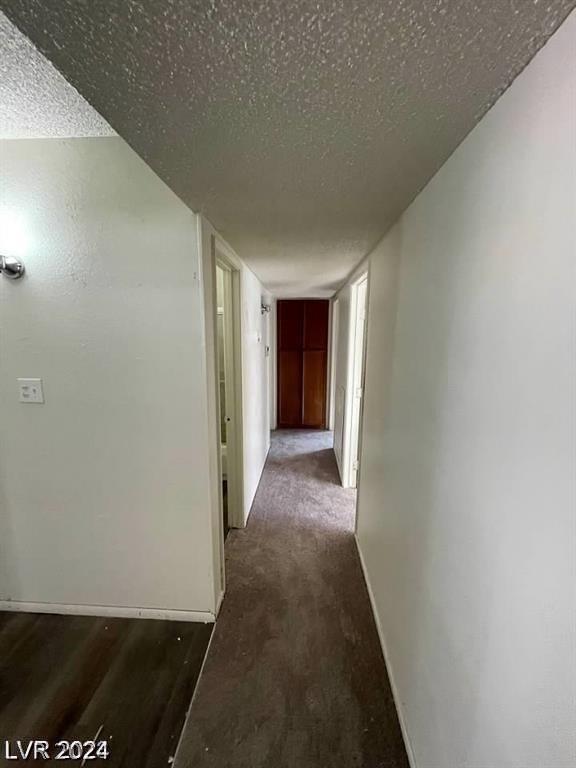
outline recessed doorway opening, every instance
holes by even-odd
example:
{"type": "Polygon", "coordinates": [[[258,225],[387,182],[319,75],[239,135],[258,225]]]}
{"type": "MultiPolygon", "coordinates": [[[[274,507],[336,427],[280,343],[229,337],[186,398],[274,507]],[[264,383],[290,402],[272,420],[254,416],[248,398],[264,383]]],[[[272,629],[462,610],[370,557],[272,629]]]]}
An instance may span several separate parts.
{"type": "Polygon", "coordinates": [[[352,288],[352,307],[351,348],[352,354],[351,367],[351,390],[348,438],[349,444],[347,454],[349,486],[356,489],[358,482],[358,474],[360,469],[361,437],[365,370],[367,299],[368,276],[364,275],[352,288]]]}
{"type": "Polygon", "coordinates": [[[230,528],[243,526],[242,449],[242,407],[240,305],[240,272],[216,242],[215,255],[216,314],[215,323],[215,334],[217,369],[218,439],[221,489],[220,497],[223,538],[225,539],[230,528]]]}
{"type": "MultiPolygon", "coordinates": [[[[340,330],[341,344],[345,345],[339,358],[345,364],[341,374],[336,371],[336,381],[334,387],[334,448],[343,487],[357,488],[361,456],[361,438],[366,350],[366,329],[368,282],[368,275],[365,271],[350,287],[350,295],[349,308],[344,319],[344,325],[340,330]]],[[[334,312],[334,322],[338,322],[338,314],[334,312]]]]}

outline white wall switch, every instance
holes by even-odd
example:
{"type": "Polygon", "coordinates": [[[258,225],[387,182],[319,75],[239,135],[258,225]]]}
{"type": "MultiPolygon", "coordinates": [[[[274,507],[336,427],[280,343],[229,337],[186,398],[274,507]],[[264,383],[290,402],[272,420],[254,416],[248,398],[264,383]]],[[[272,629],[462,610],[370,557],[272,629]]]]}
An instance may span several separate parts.
{"type": "Polygon", "coordinates": [[[44,403],[44,398],[42,384],[42,379],[38,378],[18,378],[19,392],[19,401],[25,403],[44,403]]]}

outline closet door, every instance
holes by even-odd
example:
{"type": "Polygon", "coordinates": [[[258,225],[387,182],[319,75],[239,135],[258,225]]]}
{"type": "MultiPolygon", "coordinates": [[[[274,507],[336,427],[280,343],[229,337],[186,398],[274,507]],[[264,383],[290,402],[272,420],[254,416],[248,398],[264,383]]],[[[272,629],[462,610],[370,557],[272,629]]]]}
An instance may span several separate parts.
{"type": "Polygon", "coordinates": [[[302,354],[303,332],[303,312],[302,301],[277,301],[278,347],[278,426],[286,428],[302,426],[302,354]]]}
{"type": "Polygon", "coordinates": [[[325,428],[326,414],[327,358],[328,336],[328,301],[320,300],[310,300],[302,302],[304,306],[303,335],[303,394],[302,425],[308,427],[325,428]]]}
{"type": "Polygon", "coordinates": [[[277,306],[278,342],[278,426],[284,428],[307,427],[324,428],[326,416],[327,358],[329,301],[325,300],[279,300],[277,306]]]}

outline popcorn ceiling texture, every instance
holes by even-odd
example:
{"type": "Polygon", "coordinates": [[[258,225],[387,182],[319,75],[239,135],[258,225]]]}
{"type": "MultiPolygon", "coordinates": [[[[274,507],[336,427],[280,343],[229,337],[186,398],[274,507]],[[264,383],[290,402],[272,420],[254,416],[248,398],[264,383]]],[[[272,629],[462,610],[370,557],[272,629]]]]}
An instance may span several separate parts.
{"type": "Polygon", "coordinates": [[[0,12],[0,139],[31,138],[114,136],[115,132],[106,122],[63,77],[58,71],[8,19],[0,12]]]}
{"type": "Polygon", "coordinates": [[[331,295],[352,268],[373,246],[573,8],[576,0],[370,0],[361,3],[348,0],[268,0],[259,2],[204,0],[97,0],[0,0],[0,6],[181,198],[195,210],[205,213],[269,288],[281,295],[331,295]]]}

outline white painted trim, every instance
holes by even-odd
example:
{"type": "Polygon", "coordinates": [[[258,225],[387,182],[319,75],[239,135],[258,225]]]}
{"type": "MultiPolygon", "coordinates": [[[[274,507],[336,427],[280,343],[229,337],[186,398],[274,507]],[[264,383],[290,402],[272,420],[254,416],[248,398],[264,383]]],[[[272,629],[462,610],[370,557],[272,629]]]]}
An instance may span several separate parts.
{"type": "Polygon", "coordinates": [[[273,431],[277,429],[277,299],[273,296],[271,299],[270,324],[270,332],[269,336],[270,348],[269,368],[270,374],[270,388],[269,392],[270,402],[270,430],[273,431]]]}
{"type": "Polygon", "coordinates": [[[337,365],[339,333],[339,315],[340,307],[338,298],[334,298],[330,300],[329,325],[329,333],[328,348],[329,352],[327,369],[328,373],[327,400],[327,427],[330,431],[334,431],[335,427],[335,409],[336,387],[337,365]]]}
{"type": "Polygon", "coordinates": [[[215,615],[208,611],[194,611],[174,609],[141,608],[135,607],[84,605],[0,600],[0,611],[14,612],[38,613],[118,618],[128,618],[151,619],[205,623],[215,623],[215,615]]]}
{"type": "MultiPolygon", "coordinates": [[[[229,309],[229,316],[225,318],[225,336],[232,341],[232,346],[225,350],[227,378],[227,395],[231,392],[232,408],[227,409],[233,419],[227,427],[227,466],[229,501],[229,515],[228,522],[230,527],[241,528],[245,526],[246,511],[244,509],[244,448],[243,437],[244,433],[243,418],[243,356],[242,345],[243,341],[242,294],[242,265],[238,258],[217,234],[214,237],[214,277],[216,281],[216,266],[220,267],[227,276],[225,280],[225,303],[229,309]]],[[[215,356],[218,356],[216,317],[214,323],[215,356]]],[[[220,425],[218,422],[218,452],[221,473],[220,425]]],[[[220,413],[220,387],[217,379],[216,397],[220,413]]],[[[221,507],[221,518],[224,513],[221,507]]],[[[222,543],[224,534],[222,530],[222,543]]]]}
{"type": "Polygon", "coordinates": [[[234,250],[228,243],[219,233],[218,231],[213,228],[216,247],[221,257],[223,257],[225,261],[227,261],[230,268],[236,270],[241,270],[243,266],[245,266],[234,250]]]}
{"type": "Polygon", "coordinates": [[[359,328],[358,324],[359,290],[362,283],[366,282],[366,302],[365,309],[367,313],[368,282],[369,276],[368,271],[362,271],[350,285],[350,307],[347,332],[348,346],[346,364],[346,385],[343,429],[341,478],[343,487],[348,488],[357,487],[357,473],[353,466],[361,446],[360,437],[360,430],[362,414],[360,409],[358,415],[358,424],[354,424],[356,379],[357,371],[363,379],[362,373],[365,360],[365,334],[366,320],[362,333],[363,342],[362,349],[358,349],[358,342],[359,328]],[[356,428],[357,436],[353,437],[356,428]]]}
{"type": "Polygon", "coordinates": [[[384,658],[390,684],[401,729],[404,743],[409,763],[412,768],[418,768],[415,758],[406,723],[405,718],[397,688],[388,652],[384,633],[380,620],[374,595],[366,566],[361,549],[357,534],[354,536],[359,557],[370,600],[384,658]]]}
{"type": "Polygon", "coordinates": [[[218,377],[218,362],[215,352],[216,348],[215,335],[217,331],[215,270],[213,266],[215,255],[214,230],[208,221],[198,213],[197,218],[197,233],[199,252],[199,288],[198,293],[202,308],[202,334],[206,352],[201,356],[200,363],[202,367],[206,402],[207,449],[209,464],[210,494],[210,503],[207,509],[212,538],[213,604],[210,609],[215,610],[219,592],[225,589],[225,564],[223,526],[221,503],[222,484],[221,479],[221,459],[218,448],[217,437],[219,427],[217,394],[219,390],[218,377]]]}
{"type": "Polygon", "coordinates": [[[346,469],[349,487],[357,488],[358,482],[358,462],[361,451],[361,432],[365,382],[364,372],[366,352],[366,335],[367,317],[368,273],[365,273],[359,280],[352,285],[353,301],[353,334],[351,339],[352,347],[351,384],[349,391],[349,426],[347,458],[348,465],[346,469]],[[362,290],[364,294],[363,306],[360,299],[362,290]],[[358,401],[357,391],[361,391],[361,397],[358,401]]]}
{"type": "Polygon", "coordinates": [[[365,391],[367,378],[368,356],[368,344],[370,301],[371,273],[371,262],[368,258],[367,265],[367,284],[365,300],[365,316],[364,337],[363,360],[363,378],[362,383],[363,391],[362,404],[360,418],[358,440],[358,456],[360,460],[360,466],[356,473],[356,487],[357,491],[356,498],[355,531],[356,536],[358,529],[358,512],[360,508],[361,486],[361,477],[363,458],[363,440],[364,418],[365,391]]]}

